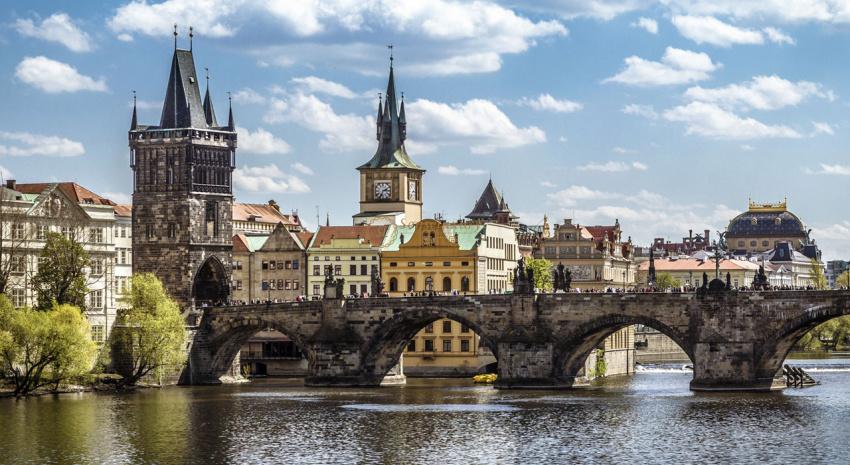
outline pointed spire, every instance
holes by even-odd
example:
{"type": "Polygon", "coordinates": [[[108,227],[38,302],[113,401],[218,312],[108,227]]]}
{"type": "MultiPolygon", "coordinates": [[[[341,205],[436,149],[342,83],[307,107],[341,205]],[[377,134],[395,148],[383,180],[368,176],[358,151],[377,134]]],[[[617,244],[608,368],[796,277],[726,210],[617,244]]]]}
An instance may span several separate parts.
{"type": "Polygon", "coordinates": [[[210,95],[209,76],[209,72],[208,68],[205,68],[206,87],[206,91],[205,96],[203,102],[203,106],[205,118],[207,125],[211,127],[218,127],[210,95]]]}
{"type": "Polygon", "coordinates": [[[230,131],[235,131],[235,127],[233,114],[232,109],[232,97],[230,92],[227,92],[228,96],[229,110],[228,120],[228,124],[227,129],[230,131]]]}
{"type": "Polygon", "coordinates": [[[189,28],[189,42],[190,48],[189,46],[189,51],[192,51],[193,49],[193,36],[194,36],[193,32],[193,28],[191,25],[189,28]]]}
{"type": "Polygon", "coordinates": [[[192,52],[187,50],[175,49],[159,127],[164,129],[183,128],[208,128],[204,107],[200,93],[194,60],[192,52]]]}
{"type": "Polygon", "coordinates": [[[178,26],[177,26],[176,22],[173,26],[174,47],[175,52],[177,49],[177,48],[178,26]]]}
{"type": "Polygon", "coordinates": [[[329,216],[329,212],[326,212],[326,227],[329,227],[330,225],[329,216]]]}
{"type": "Polygon", "coordinates": [[[132,91],[133,95],[133,107],[130,130],[134,130],[138,127],[137,120],[137,104],[136,91],[134,90],[132,91]]]}
{"type": "Polygon", "coordinates": [[[382,94],[379,91],[378,96],[379,98],[378,111],[376,119],[376,137],[380,142],[381,136],[381,130],[383,122],[382,94]]]}

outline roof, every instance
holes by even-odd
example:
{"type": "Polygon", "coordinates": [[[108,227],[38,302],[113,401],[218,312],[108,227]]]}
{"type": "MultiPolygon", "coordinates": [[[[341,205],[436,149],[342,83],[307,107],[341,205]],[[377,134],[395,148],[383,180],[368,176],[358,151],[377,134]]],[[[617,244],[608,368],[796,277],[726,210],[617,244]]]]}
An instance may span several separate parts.
{"type": "Polygon", "coordinates": [[[319,247],[330,244],[333,239],[364,239],[373,247],[379,247],[383,242],[388,226],[384,225],[380,226],[373,226],[364,225],[360,226],[326,226],[320,227],[313,237],[310,248],[319,247]]]}
{"type": "Polygon", "coordinates": [[[122,205],[120,204],[113,207],[116,216],[123,217],[132,217],[132,205],[122,205]]]}
{"type": "Polygon", "coordinates": [[[393,68],[391,65],[383,110],[379,107],[377,122],[377,138],[379,142],[376,152],[368,162],[358,167],[358,169],[393,168],[403,168],[423,171],[410,157],[407,153],[404,144],[406,137],[406,122],[404,116],[404,106],[402,101],[400,114],[397,107],[393,68]]]}
{"type": "Polygon", "coordinates": [[[791,212],[785,211],[748,211],[738,215],[731,220],[727,228],[727,237],[768,237],[773,236],[806,238],[806,230],[801,220],[791,212]]]}
{"type": "MultiPolygon", "coordinates": [[[[715,262],[712,260],[702,260],[691,258],[681,258],[679,259],[654,259],[654,265],[657,272],[686,271],[710,272],[715,270],[715,262]]],[[[757,271],[760,267],[756,264],[745,260],[729,259],[723,259],[720,263],[720,271],[736,271],[740,270],[757,271]]],[[[638,264],[638,271],[648,271],[650,261],[645,261],[638,264]]]]}
{"type": "Polygon", "coordinates": [[[300,225],[297,216],[284,214],[280,212],[279,207],[268,204],[260,204],[234,203],[232,207],[232,217],[233,221],[249,221],[272,224],[283,223],[286,225],[300,225]]]}
{"type": "Polygon", "coordinates": [[[179,128],[206,128],[210,127],[207,123],[198,85],[198,80],[195,66],[192,51],[175,49],[160,121],[160,128],[164,129],[179,128]]]}
{"type": "Polygon", "coordinates": [[[268,239],[269,235],[255,235],[235,234],[232,239],[233,249],[234,252],[253,252],[261,249],[268,239]]]}
{"type": "MultiPolygon", "coordinates": [[[[470,250],[474,248],[478,245],[480,236],[484,231],[487,225],[479,224],[444,223],[443,227],[443,231],[446,236],[450,240],[454,241],[457,234],[457,242],[460,250],[470,250]]],[[[415,226],[395,226],[389,234],[387,240],[384,245],[383,251],[398,251],[401,244],[401,238],[403,235],[405,244],[409,242],[413,236],[415,226]]]]}
{"type": "Polygon", "coordinates": [[[75,201],[80,204],[87,204],[117,206],[116,203],[97,194],[74,182],[60,182],[58,183],[32,183],[26,184],[20,183],[16,184],[16,190],[24,194],[28,194],[39,195],[47,189],[54,185],[70,199],[75,201]]]}
{"type": "Polygon", "coordinates": [[[496,213],[501,211],[510,212],[503,197],[495,188],[491,178],[484,189],[478,200],[477,200],[473,209],[465,218],[475,220],[485,220],[492,219],[496,213]]]}
{"type": "Polygon", "coordinates": [[[296,236],[304,247],[306,249],[310,243],[310,241],[315,233],[308,231],[301,231],[294,234],[296,235],[296,236]]]}

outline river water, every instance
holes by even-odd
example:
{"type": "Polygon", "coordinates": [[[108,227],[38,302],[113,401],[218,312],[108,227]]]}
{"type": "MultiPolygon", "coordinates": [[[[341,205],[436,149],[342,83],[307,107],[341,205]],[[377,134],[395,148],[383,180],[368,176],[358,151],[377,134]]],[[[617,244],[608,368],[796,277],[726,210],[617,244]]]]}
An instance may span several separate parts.
{"type": "Polygon", "coordinates": [[[119,394],[70,394],[21,400],[0,399],[0,463],[193,463],[209,465],[220,463],[334,463],[443,464],[512,463],[833,463],[850,464],[850,360],[793,360],[823,383],[819,386],[768,394],[703,394],[688,391],[691,373],[680,365],[648,366],[632,377],[611,378],[588,389],[568,391],[499,391],[464,380],[410,380],[405,387],[370,389],[308,389],[295,380],[264,380],[236,386],[176,387],[119,394]]]}

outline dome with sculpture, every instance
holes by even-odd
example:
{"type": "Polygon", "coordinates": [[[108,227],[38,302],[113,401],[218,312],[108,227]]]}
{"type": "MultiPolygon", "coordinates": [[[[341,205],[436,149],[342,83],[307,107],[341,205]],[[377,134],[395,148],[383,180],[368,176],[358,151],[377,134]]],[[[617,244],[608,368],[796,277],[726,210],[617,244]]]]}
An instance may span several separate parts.
{"type": "Polygon", "coordinates": [[[787,199],[779,203],[757,203],[750,201],[748,210],[738,215],[731,220],[726,231],[726,239],[728,247],[732,250],[745,250],[751,252],[767,250],[774,248],[776,243],[785,241],[793,243],[795,247],[808,242],[808,233],[801,219],[787,209],[787,199]]]}

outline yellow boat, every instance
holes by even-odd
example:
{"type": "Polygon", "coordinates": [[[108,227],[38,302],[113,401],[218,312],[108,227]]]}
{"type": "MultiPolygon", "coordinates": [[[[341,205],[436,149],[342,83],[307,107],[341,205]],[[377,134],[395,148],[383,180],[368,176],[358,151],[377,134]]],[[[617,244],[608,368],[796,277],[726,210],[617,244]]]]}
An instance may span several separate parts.
{"type": "Polygon", "coordinates": [[[480,374],[473,377],[473,382],[477,384],[491,384],[495,382],[497,378],[497,374],[480,374]]]}

